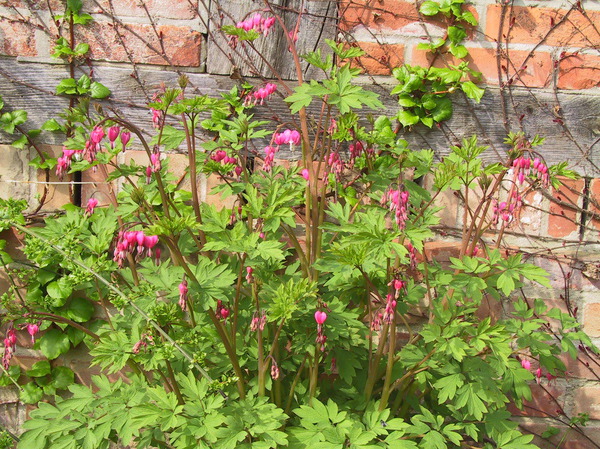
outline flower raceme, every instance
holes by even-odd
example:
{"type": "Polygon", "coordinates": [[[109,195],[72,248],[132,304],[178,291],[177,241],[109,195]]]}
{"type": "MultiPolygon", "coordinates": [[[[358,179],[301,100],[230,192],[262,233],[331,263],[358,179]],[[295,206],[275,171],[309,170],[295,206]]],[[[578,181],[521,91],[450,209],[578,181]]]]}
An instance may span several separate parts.
{"type": "Polygon", "coordinates": [[[143,231],[126,231],[128,232],[119,231],[117,243],[114,252],[113,260],[122,268],[124,264],[124,261],[129,254],[133,255],[136,251],[136,257],[140,259],[146,256],[152,256],[152,250],[158,242],[158,235],[146,236],[143,231]]]}
{"type": "Polygon", "coordinates": [[[265,86],[247,95],[245,99],[245,105],[249,106],[258,104],[263,105],[265,100],[273,94],[277,90],[277,86],[272,83],[267,83],[265,86]]]}
{"type": "Polygon", "coordinates": [[[264,35],[268,35],[276,20],[275,17],[264,17],[259,13],[257,13],[253,16],[243,21],[238,22],[235,27],[242,29],[246,31],[254,30],[264,35]]]}
{"type": "Polygon", "coordinates": [[[395,220],[400,229],[404,229],[407,218],[408,220],[409,192],[407,191],[402,191],[398,189],[390,189],[383,196],[381,200],[381,205],[388,205],[389,210],[395,213],[395,220]]]}
{"type": "Polygon", "coordinates": [[[278,146],[286,144],[290,144],[290,150],[293,150],[293,145],[299,145],[301,140],[300,133],[296,130],[287,129],[280,133],[275,133],[274,135],[273,142],[278,146]]]}
{"type": "Polygon", "coordinates": [[[321,346],[319,348],[323,353],[325,350],[325,345],[327,338],[323,331],[323,325],[327,318],[327,313],[323,311],[315,311],[314,317],[317,324],[317,332],[316,343],[321,346]]]}

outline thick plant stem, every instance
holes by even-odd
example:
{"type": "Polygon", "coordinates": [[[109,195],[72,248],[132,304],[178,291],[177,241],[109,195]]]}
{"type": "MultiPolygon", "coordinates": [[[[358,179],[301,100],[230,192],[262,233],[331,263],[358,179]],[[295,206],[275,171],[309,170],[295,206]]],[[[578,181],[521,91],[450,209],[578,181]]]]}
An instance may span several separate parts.
{"type": "Polygon", "coordinates": [[[389,398],[391,391],[391,384],[392,374],[394,363],[394,358],[396,343],[396,313],[394,313],[391,325],[389,329],[389,334],[388,355],[385,378],[384,383],[379,409],[380,411],[384,410],[387,406],[389,398]]]}
{"type": "Polygon", "coordinates": [[[388,331],[388,324],[385,324],[382,330],[381,336],[375,355],[372,359],[369,365],[368,378],[366,383],[364,392],[366,401],[369,401],[371,397],[373,392],[374,386],[379,377],[379,364],[381,360],[387,339],[388,331]]]}
{"type": "Polygon", "coordinates": [[[319,362],[319,349],[317,345],[315,345],[315,349],[313,357],[313,363],[310,370],[309,393],[309,400],[311,404],[313,397],[315,397],[318,380],[319,362]]]}

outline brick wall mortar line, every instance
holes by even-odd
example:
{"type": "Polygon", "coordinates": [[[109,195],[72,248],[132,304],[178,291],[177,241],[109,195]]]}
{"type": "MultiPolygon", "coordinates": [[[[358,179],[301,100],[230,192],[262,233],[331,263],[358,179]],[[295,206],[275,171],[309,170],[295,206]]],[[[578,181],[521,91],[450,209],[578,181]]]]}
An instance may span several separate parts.
{"type": "MultiPolygon", "coordinates": [[[[153,17],[156,26],[175,26],[188,27],[194,29],[194,31],[204,32],[205,29],[202,24],[199,18],[189,19],[175,19],[159,17],[153,17]]],[[[145,17],[117,15],[117,18],[126,25],[129,24],[134,24],[151,25],[151,22],[145,17]]],[[[102,13],[90,14],[96,23],[112,23],[110,16],[102,13]]]]}

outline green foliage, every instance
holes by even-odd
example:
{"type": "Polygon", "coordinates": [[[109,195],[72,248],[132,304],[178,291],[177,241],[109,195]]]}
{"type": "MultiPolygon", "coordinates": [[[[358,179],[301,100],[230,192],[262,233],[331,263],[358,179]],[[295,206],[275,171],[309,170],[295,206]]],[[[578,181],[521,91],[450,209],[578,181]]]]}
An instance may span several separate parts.
{"type": "Polygon", "coordinates": [[[398,102],[401,108],[397,116],[398,120],[405,128],[420,123],[431,128],[435,124],[449,119],[452,115],[453,108],[449,95],[461,89],[467,97],[479,103],[485,91],[468,79],[479,75],[469,68],[466,63],[446,68],[431,67],[427,69],[422,67],[406,65],[393,70],[393,76],[400,82],[390,93],[398,95],[398,102]]]}
{"type": "MultiPolygon", "coordinates": [[[[40,322],[34,345],[46,357],[24,372],[12,366],[0,378],[0,385],[21,384],[21,401],[38,405],[25,425],[19,448],[55,449],[60,448],[107,449],[115,445],[142,448],[341,448],[442,449],[466,446],[490,449],[535,447],[510,418],[506,405],[532,399],[533,374],[522,361],[534,359],[549,377],[564,375],[563,353],[576,359],[580,344],[597,351],[572,315],[536,300],[527,301],[516,295],[529,283],[550,287],[546,271],[501,246],[511,217],[500,221],[496,205],[520,189],[510,173],[512,159],[530,154],[543,140],[510,134],[510,161],[486,165],[477,136],[465,138],[438,161],[433,150],[411,148],[398,132],[419,123],[431,127],[452,116],[452,93],[459,90],[477,102],[483,95],[466,63],[445,69],[403,66],[394,70],[400,111],[361,120],[357,110],[383,108],[377,96],[354,82],[359,72],[347,60],[361,56],[358,49],[327,41],[334,56],[315,51],[303,58],[324,72],[325,78],[299,84],[285,100],[294,119],[275,130],[271,122],[255,119],[254,87],[245,83],[214,99],[204,95],[188,95],[186,79],[157,95],[151,104],[157,130],[150,139],[124,119],[92,113],[90,98],[104,98],[110,92],[86,76],[61,81],[56,93],[72,96],[72,106],[59,118],[46,121],[43,130],[67,134],[65,149],[89,148],[90,134],[96,127],[128,129],[148,152],[148,161],[123,164],[116,159],[123,146],[100,138],[97,155],[71,161],[70,171],[84,171],[106,164],[123,187],[110,205],[89,210],[72,205],[28,229],[24,202],[0,199],[0,229],[15,228],[24,234],[24,262],[6,270],[16,286],[2,296],[3,321],[17,333],[40,322]],[[459,254],[443,264],[427,259],[426,243],[436,237],[441,211],[431,204],[445,190],[465,201],[459,254]],[[101,373],[88,385],[80,385],[61,357],[76,348],[87,353],[101,373]],[[184,149],[189,159],[184,179],[173,176],[163,152],[184,149]],[[481,318],[477,311],[484,302],[505,301],[505,316],[481,318]],[[266,160],[286,145],[301,161],[284,166],[266,160]],[[197,183],[200,175],[221,181],[212,192],[199,192],[197,183]],[[421,177],[434,179],[430,189],[422,187],[421,177]],[[399,325],[407,336],[405,343],[397,340],[399,325]],[[309,120],[307,108],[321,111],[309,120]],[[213,192],[213,201],[200,201],[213,192]],[[481,199],[474,207],[471,194],[481,199]]],[[[453,17],[445,45],[459,58],[466,32],[457,21],[473,23],[460,1],[426,2],[421,5],[422,14],[453,17]]],[[[72,63],[86,54],[88,48],[65,41],[55,51],[72,63]]],[[[247,48],[260,34],[226,26],[225,31],[247,48]]],[[[11,111],[0,119],[4,130],[12,133],[27,115],[11,111]]],[[[86,22],[80,0],[68,1],[66,16],[78,24],[86,22]]],[[[549,168],[551,178],[571,175],[565,165],[549,168]]],[[[8,256],[0,242],[2,263],[13,264],[8,256]]],[[[570,425],[584,425],[586,416],[579,416],[570,425]]]]}

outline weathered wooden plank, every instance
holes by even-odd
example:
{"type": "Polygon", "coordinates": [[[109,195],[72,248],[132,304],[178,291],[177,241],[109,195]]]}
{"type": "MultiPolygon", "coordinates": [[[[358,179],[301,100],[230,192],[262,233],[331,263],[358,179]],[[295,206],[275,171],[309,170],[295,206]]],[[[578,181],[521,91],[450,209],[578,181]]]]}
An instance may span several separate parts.
{"type": "MultiPolygon", "coordinates": [[[[220,2],[211,2],[211,9],[209,27],[207,61],[207,73],[229,75],[235,70],[246,76],[263,76],[269,78],[275,78],[273,70],[280,75],[282,79],[297,79],[296,69],[288,51],[288,42],[281,28],[276,24],[268,36],[261,37],[252,44],[264,56],[264,60],[250,46],[238,44],[235,49],[228,46],[228,39],[219,29],[224,25],[231,25],[259,13],[268,16],[262,3],[249,0],[227,1],[226,13],[222,10],[220,2]]],[[[336,31],[336,6],[334,2],[307,2],[300,0],[278,0],[270,3],[278,10],[289,30],[294,30],[298,16],[298,11],[303,11],[299,27],[297,48],[300,55],[320,48],[326,52],[328,48],[325,44],[325,38],[334,39],[336,31]]],[[[322,76],[317,70],[302,63],[304,75],[312,78],[322,76]]]]}
{"type": "MultiPolygon", "coordinates": [[[[539,134],[547,138],[545,144],[538,148],[541,155],[551,164],[566,160],[573,164],[583,175],[600,177],[600,94],[563,92],[556,97],[550,91],[532,91],[515,89],[512,102],[516,110],[510,110],[511,130],[519,131],[519,122],[528,136],[539,134]],[[566,123],[566,129],[559,121],[566,123]]],[[[486,161],[496,161],[503,157],[506,147],[503,143],[505,135],[499,89],[488,88],[480,104],[475,104],[457,95],[454,97],[455,109],[454,116],[439,129],[416,128],[404,135],[413,149],[433,148],[440,157],[447,153],[449,145],[458,143],[462,137],[478,134],[481,141],[491,147],[484,155],[486,161]]],[[[10,79],[24,81],[27,85],[16,83],[0,74],[0,92],[9,108],[26,109],[29,113],[28,127],[39,127],[47,119],[53,117],[68,104],[67,100],[50,94],[55,86],[66,73],[62,66],[28,63],[17,63],[13,58],[0,59],[0,73],[10,74],[10,79]]],[[[162,70],[139,70],[139,81],[131,77],[131,69],[108,66],[99,66],[94,69],[95,78],[109,87],[113,92],[111,101],[102,102],[104,109],[111,109],[151,132],[151,115],[146,106],[145,92],[157,91],[163,86],[176,86],[179,74],[162,70]]],[[[189,92],[217,96],[229,90],[237,81],[225,76],[189,73],[189,92]]],[[[275,122],[289,122],[291,118],[286,104],[279,99],[272,99],[263,107],[256,108],[257,117],[275,122]]],[[[366,77],[361,82],[380,93],[387,114],[394,114],[398,109],[394,98],[385,94],[385,86],[373,86],[366,77]]],[[[60,143],[59,137],[46,133],[40,137],[45,143],[60,143]]],[[[297,158],[299,154],[288,154],[282,148],[281,157],[297,158]]],[[[0,135],[0,143],[10,143],[10,136],[0,135]]],[[[317,103],[308,108],[316,115],[320,109],[317,103]]],[[[257,148],[265,144],[259,141],[257,148]]]]}

